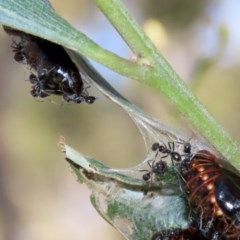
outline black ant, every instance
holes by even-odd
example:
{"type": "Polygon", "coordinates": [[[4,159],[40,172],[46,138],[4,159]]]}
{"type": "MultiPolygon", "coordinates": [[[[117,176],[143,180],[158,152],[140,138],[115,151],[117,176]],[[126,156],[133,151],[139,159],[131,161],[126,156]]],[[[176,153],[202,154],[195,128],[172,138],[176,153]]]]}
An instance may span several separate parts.
{"type": "MultiPolygon", "coordinates": [[[[163,162],[162,158],[165,158],[170,155],[172,162],[173,160],[179,162],[182,160],[182,155],[175,151],[174,152],[175,146],[174,142],[168,142],[168,149],[167,147],[156,142],[152,146],[152,150],[157,152],[155,156],[156,158],[159,152],[164,154],[166,155],[161,156],[161,159],[161,160],[160,160],[156,162],[152,160],[150,160],[149,159],[148,164],[151,169],[151,170],[144,174],[142,177],[144,181],[149,181],[151,178],[153,174],[161,174],[165,172],[167,168],[167,164],[164,160],[163,162]]],[[[191,151],[191,147],[190,143],[184,143],[184,157],[186,154],[186,158],[185,159],[189,156],[191,151]]],[[[141,171],[145,171],[147,170],[143,170],[141,171]]]]}
{"type": "Polygon", "coordinates": [[[161,145],[157,142],[152,145],[152,150],[155,151],[156,151],[156,156],[157,156],[159,152],[164,154],[166,155],[161,156],[161,158],[165,158],[169,156],[170,155],[172,162],[173,160],[179,162],[183,159],[182,158],[181,155],[177,152],[175,150],[175,143],[173,142],[168,142],[168,147],[163,145],[161,145]]]}
{"type": "Polygon", "coordinates": [[[140,170],[143,171],[148,171],[148,172],[143,175],[142,178],[146,182],[150,180],[153,174],[161,174],[165,172],[167,168],[167,163],[161,159],[162,160],[157,161],[157,162],[154,160],[148,160],[147,162],[150,168],[150,170],[149,171],[147,170],[140,170]]]}

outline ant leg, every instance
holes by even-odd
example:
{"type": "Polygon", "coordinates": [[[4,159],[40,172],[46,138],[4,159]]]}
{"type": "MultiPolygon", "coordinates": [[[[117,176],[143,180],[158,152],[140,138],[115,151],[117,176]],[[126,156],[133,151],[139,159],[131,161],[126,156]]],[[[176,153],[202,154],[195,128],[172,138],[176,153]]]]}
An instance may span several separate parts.
{"type": "Polygon", "coordinates": [[[175,148],[175,146],[174,142],[168,142],[168,144],[169,150],[173,152],[175,148]]]}
{"type": "Polygon", "coordinates": [[[145,181],[149,181],[150,178],[152,183],[152,177],[153,171],[152,170],[155,160],[149,160],[147,161],[149,168],[150,166],[150,170],[142,176],[143,180],[145,181]]]}
{"type": "Polygon", "coordinates": [[[156,151],[155,158],[156,158],[159,152],[159,150],[160,144],[156,142],[154,143],[153,143],[152,147],[152,151],[156,151]]]}
{"type": "Polygon", "coordinates": [[[155,160],[148,160],[147,162],[149,167],[150,167],[151,169],[154,164],[155,160]]]}
{"type": "Polygon", "coordinates": [[[49,95],[45,90],[45,81],[39,79],[36,75],[32,74],[30,74],[29,79],[29,81],[33,84],[31,92],[30,92],[33,97],[39,97],[43,98],[48,96],[49,95]]]}

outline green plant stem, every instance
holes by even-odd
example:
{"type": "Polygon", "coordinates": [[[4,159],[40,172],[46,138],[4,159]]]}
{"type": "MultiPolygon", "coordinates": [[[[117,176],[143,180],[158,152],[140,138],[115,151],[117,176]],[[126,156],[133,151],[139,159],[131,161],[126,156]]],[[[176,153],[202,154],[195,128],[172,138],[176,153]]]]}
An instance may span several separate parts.
{"type": "MultiPolygon", "coordinates": [[[[211,144],[215,146],[226,158],[230,158],[230,160],[239,170],[240,166],[240,150],[237,143],[231,137],[213,117],[194,95],[178,75],[174,71],[161,54],[157,51],[155,47],[135,21],[120,0],[94,0],[97,5],[123,37],[134,53],[140,53],[140,57],[149,59],[149,55],[151,54],[151,63],[155,69],[155,73],[152,68],[152,74],[144,79],[139,80],[148,85],[150,85],[159,90],[166,95],[187,118],[211,144]]],[[[136,80],[139,77],[135,76],[136,80]]]]}
{"type": "Polygon", "coordinates": [[[114,26],[119,32],[123,38],[129,46],[135,55],[140,56],[144,56],[145,59],[152,59],[153,57],[154,52],[152,48],[152,44],[148,45],[149,41],[148,37],[146,37],[145,33],[140,29],[137,23],[133,17],[127,10],[120,1],[110,0],[94,0],[96,4],[106,16],[109,20],[110,22],[114,23],[114,26]],[[116,19],[120,19],[117,22],[116,19]],[[110,14],[111,12],[115,14],[110,14]]]}

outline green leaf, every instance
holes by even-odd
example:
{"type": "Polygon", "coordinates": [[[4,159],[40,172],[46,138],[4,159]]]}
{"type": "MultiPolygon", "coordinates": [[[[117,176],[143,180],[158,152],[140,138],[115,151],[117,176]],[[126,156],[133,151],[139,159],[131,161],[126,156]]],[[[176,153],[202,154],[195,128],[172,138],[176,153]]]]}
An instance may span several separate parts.
{"type": "Polygon", "coordinates": [[[126,239],[133,240],[142,240],[151,239],[152,235],[156,232],[170,228],[188,227],[188,223],[187,219],[188,213],[186,206],[185,198],[181,194],[179,190],[178,180],[174,172],[169,171],[169,174],[163,175],[160,181],[149,185],[141,179],[142,173],[138,171],[139,165],[134,169],[127,169],[123,170],[117,169],[110,169],[97,160],[83,156],[75,150],[61,142],[61,146],[66,155],[66,158],[80,182],[86,184],[92,190],[91,201],[93,205],[102,217],[122,233],[126,239]]]}
{"type": "Polygon", "coordinates": [[[51,6],[48,1],[29,0],[15,1],[2,0],[4,1],[0,1],[0,22],[4,25],[10,26],[10,27],[21,30],[24,32],[32,34],[59,44],[67,48],[72,49],[101,63],[114,69],[125,69],[125,71],[129,73],[135,71],[140,67],[136,64],[120,57],[115,54],[104,49],[99,46],[84,34],[78,31],[69,24],[69,23],[59,16],[51,6]],[[133,66],[130,69],[129,66],[133,66]]]}

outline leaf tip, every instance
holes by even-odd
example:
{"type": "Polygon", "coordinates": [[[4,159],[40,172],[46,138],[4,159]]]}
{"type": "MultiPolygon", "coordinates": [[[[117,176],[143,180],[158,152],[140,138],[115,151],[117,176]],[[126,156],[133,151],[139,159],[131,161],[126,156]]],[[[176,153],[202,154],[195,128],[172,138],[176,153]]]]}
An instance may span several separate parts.
{"type": "Polygon", "coordinates": [[[59,137],[58,145],[63,153],[66,153],[65,140],[66,139],[62,136],[59,137]]]}

